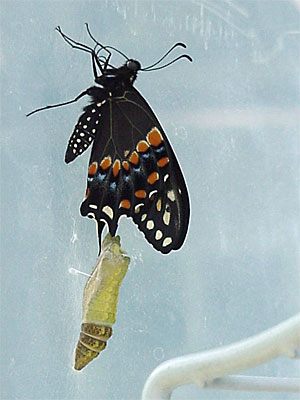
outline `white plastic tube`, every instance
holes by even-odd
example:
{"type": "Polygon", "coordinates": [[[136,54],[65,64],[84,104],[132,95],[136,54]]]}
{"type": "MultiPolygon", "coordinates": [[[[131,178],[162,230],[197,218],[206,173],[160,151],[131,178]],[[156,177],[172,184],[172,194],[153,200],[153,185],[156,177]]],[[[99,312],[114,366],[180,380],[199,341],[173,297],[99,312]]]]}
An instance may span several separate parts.
{"type": "Polygon", "coordinates": [[[234,375],[221,378],[217,378],[211,382],[206,385],[205,388],[210,389],[245,391],[256,391],[279,392],[290,392],[295,393],[300,392],[300,380],[296,378],[284,378],[272,377],[250,376],[243,376],[234,375]]]}
{"type": "MultiPolygon", "coordinates": [[[[187,355],[169,360],[161,364],[151,373],[146,382],[143,391],[142,400],[164,400],[169,399],[174,389],[181,385],[194,383],[203,388],[206,387],[214,388],[222,383],[226,382],[225,378],[218,381],[214,381],[215,379],[262,364],[280,356],[285,355],[292,358],[297,356],[297,350],[300,346],[300,314],[297,315],[259,334],[228,346],[222,347],[208,351],[187,355]]],[[[285,382],[285,383],[278,378],[274,378],[278,382],[282,382],[274,386],[275,380],[273,380],[274,392],[280,387],[286,391],[300,392],[300,380],[293,379],[285,382]]],[[[235,390],[235,386],[232,379],[236,379],[238,377],[227,377],[227,385],[231,378],[232,387],[226,387],[226,389],[235,390]]],[[[271,383],[265,380],[266,390],[273,391],[271,383]]],[[[260,377],[260,383],[257,379],[257,387],[262,385],[263,382],[260,377]]],[[[255,377],[243,377],[249,378],[247,388],[251,379],[255,379],[255,377]]]]}

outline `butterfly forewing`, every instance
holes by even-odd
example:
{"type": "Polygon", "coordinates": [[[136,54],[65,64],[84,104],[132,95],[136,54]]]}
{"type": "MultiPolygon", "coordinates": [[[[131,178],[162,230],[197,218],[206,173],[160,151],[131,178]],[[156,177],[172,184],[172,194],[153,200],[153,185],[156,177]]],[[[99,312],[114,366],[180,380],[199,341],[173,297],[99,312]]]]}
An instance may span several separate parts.
{"type": "Polygon", "coordinates": [[[86,195],[81,207],[82,215],[94,218],[98,221],[104,221],[108,224],[111,235],[115,235],[119,218],[123,214],[131,217],[148,240],[155,248],[163,253],[167,253],[182,246],[185,237],[189,220],[189,204],[187,191],[184,180],[174,153],[158,121],[149,106],[137,90],[131,86],[126,89],[121,97],[109,97],[105,103],[101,105],[99,112],[101,116],[101,129],[95,139],[90,159],[88,181],[86,195]]]}

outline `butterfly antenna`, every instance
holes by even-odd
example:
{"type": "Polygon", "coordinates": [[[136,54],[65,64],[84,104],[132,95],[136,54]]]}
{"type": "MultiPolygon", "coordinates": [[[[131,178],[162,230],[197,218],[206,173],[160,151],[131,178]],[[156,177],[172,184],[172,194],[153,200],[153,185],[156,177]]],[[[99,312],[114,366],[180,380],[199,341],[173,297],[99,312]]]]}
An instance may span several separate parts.
{"type": "Polygon", "coordinates": [[[189,60],[191,62],[193,61],[191,57],[189,55],[183,54],[185,55],[182,55],[178,57],[166,64],[162,66],[154,68],[149,69],[149,67],[146,69],[142,69],[142,71],[146,71],[146,72],[150,71],[159,70],[164,68],[174,63],[180,59],[185,58],[189,60]]]}
{"type": "Polygon", "coordinates": [[[179,42],[175,44],[160,58],[160,59],[151,65],[141,70],[146,70],[155,66],[161,62],[164,59],[177,47],[181,47],[186,48],[186,45],[183,43],[179,42]]]}

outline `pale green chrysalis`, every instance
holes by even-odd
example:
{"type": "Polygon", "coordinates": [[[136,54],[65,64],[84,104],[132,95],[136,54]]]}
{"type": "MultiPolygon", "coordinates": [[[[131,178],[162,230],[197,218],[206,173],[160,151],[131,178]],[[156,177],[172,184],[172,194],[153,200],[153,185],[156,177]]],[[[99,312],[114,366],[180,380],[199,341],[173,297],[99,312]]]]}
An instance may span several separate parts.
{"type": "Polygon", "coordinates": [[[79,370],[83,368],[93,359],[98,356],[101,351],[105,349],[107,341],[112,334],[112,326],[116,319],[116,315],[119,291],[121,283],[126,274],[130,259],[120,247],[120,236],[112,237],[108,233],[102,243],[102,249],[93,271],[86,284],[83,297],[83,311],[80,337],[77,344],[75,352],[75,362],[74,369],[79,370]]]}

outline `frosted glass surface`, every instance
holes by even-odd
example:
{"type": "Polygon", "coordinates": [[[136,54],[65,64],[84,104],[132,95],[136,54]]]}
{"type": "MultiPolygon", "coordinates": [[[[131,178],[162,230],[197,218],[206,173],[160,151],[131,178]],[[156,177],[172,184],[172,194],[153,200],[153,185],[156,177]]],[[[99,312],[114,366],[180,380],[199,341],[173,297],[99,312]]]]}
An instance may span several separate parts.
{"type": "MultiPolygon", "coordinates": [[[[293,1],[91,1],[1,1],[1,110],[2,167],[1,196],[1,399],[106,399],[110,400],[139,399],[147,375],[161,362],[172,357],[231,343],[264,330],[299,312],[299,49],[299,1],[293,1]],[[85,191],[89,151],[69,165],[64,164],[64,154],[69,137],[87,99],[70,106],[39,113],[27,119],[25,114],[38,107],[71,99],[94,83],[88,54],[71,49],[53,29],[58,25],[73,38],[89,44],[84,22],[101,42],[115,46],[145,66],[154,62],[177,41],[185,42],[193,63],[182,60],[161,71],[140,73],[135,86],[149,102],[169,137],[183,170],[189,191],[192,211],[189,232],[183,248],[166,256],[154,251],[130,220],[122,219],[119,228],[122,246],[133,260],[121,288],[116,325],[106,350],[80,373],[72,369],[75,345],[78,338],[81,320],[81,300],[86,277],[69,274],[69,268],[75,268],[89,274],[94,265],[98,250],[94,222],[79,215],[79,207],[85,191]]],[[[296,395],[201,391],[196,386],[186,386],[175,391],[173,399],[295,399],[296,395]]],[[[299,362],[282,358],[245,373],[267,376],[299,377],[299,362]]],[[[113,64],[120,65],[123,61],[121,56],[113,55],[113,64]]]]}

